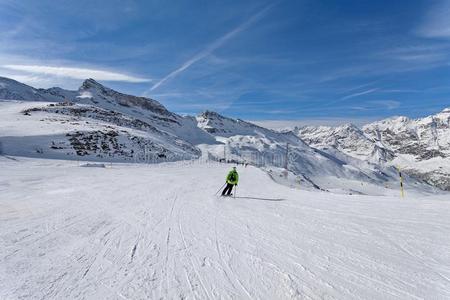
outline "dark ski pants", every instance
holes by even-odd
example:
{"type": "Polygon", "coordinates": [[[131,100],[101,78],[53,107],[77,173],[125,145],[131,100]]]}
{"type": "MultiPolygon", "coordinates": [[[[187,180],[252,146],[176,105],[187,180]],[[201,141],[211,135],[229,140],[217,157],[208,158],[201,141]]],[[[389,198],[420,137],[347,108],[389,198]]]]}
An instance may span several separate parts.
{"type": "Polygon", "coordinates": [[[234,185],[229,183],[228,182],[222,193],[222,196],[226,195],[230,195],[233,189],[234,185]]]}

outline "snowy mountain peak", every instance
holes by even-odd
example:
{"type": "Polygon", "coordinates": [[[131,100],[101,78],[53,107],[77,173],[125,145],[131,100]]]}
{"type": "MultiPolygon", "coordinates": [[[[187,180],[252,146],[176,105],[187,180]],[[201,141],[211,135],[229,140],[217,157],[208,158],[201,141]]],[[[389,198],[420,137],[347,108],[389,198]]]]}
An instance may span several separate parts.
{"type": "Polygon", "coordinates": [[[198,123],[198,127],[213,135],[225,137],[229,137],[237,135],[252,135],[259,134],[262,132],[272,132],[271,130],[264,128],[249,122],[243,120],[226,117],[216,112],[210,111],[207,110],[200,114],[196,118],[198,123]]]}
{"type": "Polygon", "coordinates": [[[404,116],[397,116],[390,118],[386,119],[386,121],[398,123],[406,123],[410,121],[410,119],[408,117],[404,116]]]}
{"type": "Polygon", "coordinates": [[[117,108],[117,105],[127,108],[138,108],[155,113],[165,115],[165,116],[172,115],[164,106],[157,101],[149,98],[129,95],[122,93],[116,91],[103,85],[91,78],[84,80],[78,91],[80,93],[77,97],[77,101],[92,103],[107,109],[113,109],[117,108]]]}
{"type": "Polygon", "coordinates": [[[89,78],[83,81],[81,88],[85,89],[92,88],[104,89],[105,87],[103,85],[91,78],[89,78]]]}
{"type": "Polygon", "coordinates": [[[343,130],[362,131],[359,129],[361,128],[359,128],[355,125],[351,123],[346,123],[348,124],[344,124],[338,127],[339,128],[343,130]]]}
{"type": "Polygon", "coordinates": [[[216,112],[208,110],[207,110],[203,112],[198,116],[200,116],[204,118],[216,117],[221,118],[225,118],[225,117],[216,112]]]}
{"type": "Polygon", "coordinates": [[[234,124],[239,124],[239,126],[255,128],[267,130],[269,129],[262,127],[255,124],[238,118],[236,119],[228,117],[225,116],[213,111],[206,110],[197,117],[197,119],[202,118],[205,120],[222,120],[220,121],[230,122],[234,124]]]}
{"type": "Polygon", "coordinates": [[[91,78],[85,80],[77,91],[71,91],[55,87],[48,89],[35,88],[8,78],[0,77],[0,99],[7,100],[41,101],[60,102],[69,101],[93,105],[106,109],[123,111],[124,110],[133,110],[139,114],[143,115],[149,112],[167,117],[174,117],[175,116],[162,105],[157,101],[149,98],[129,95],[118,92],[101,84],[95,80],[91,78]],[[138,113],[137,110],[143,110],[138,113]]]}
{"type": "Polygon", "coordinates": [[[114,91],[114,90],[103,85],[91,78],[84,80],[82,84],[79,89],[79,92],[89,91],[94,92],[97,94],[108,94],[112,95],[119,92],[114,91]]]}
{"type": "Polygon", "coordinates": [[[331,147],[336,149],[352,157],[371,162],[376,164],[383,163],[393,158],[393,153],[386,149],[380,144],[375,144],[373,140],[365,135],[363,131],[353,124],[349,123],[337,127],[317,126],[319,127],[311,126],[298,128],[294,133],[301,138],[308,144],[314,147],[325,150],[331,147]]]}
{"type": "Polygon", "coordinates": [[[103,94],[108,95],[106,94],[112,95],[119,92],[117,92],[112,89],[108,88],[91,78],[84,80],[82,84],[79,88],[78,91],[81,93],[88,91],[92,93],[100,95],[103,94]]]}

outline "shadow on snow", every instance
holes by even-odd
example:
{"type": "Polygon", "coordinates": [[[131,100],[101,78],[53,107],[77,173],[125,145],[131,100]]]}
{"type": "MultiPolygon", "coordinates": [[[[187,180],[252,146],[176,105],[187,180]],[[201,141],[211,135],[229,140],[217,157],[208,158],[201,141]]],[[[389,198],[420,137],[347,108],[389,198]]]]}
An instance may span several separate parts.
{"type": "Polygon", "coordinates": [[[287,199],[277,198],[265,198],[253,197],[243,196],[245,197],[241,196],[237,196],[234,198],[247,199],[259,200],[266,201],[284,201],[287,199]]]}

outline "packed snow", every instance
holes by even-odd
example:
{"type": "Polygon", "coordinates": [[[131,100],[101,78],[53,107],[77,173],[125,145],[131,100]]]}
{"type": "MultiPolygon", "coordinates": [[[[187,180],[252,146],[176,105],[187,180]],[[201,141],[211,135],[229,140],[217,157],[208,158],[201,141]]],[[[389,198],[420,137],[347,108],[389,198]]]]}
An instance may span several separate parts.
{"type": "Polygon", "coordinates": [[[424,196],[406,189],[406,197],[385,196],[340,195],[319,191],[307,191],[278,184],[259,168],[238,166],[240,180],[235,197],[221,198],[214,195],[224,183],[225,176],[231,165],[196,161],[158,164],[105,164],[101,167],[85,167],[79,162],[4,156],[0,158],[0,299],[334,299],[450,299],[450,198],[448,194],[424,196]]]}

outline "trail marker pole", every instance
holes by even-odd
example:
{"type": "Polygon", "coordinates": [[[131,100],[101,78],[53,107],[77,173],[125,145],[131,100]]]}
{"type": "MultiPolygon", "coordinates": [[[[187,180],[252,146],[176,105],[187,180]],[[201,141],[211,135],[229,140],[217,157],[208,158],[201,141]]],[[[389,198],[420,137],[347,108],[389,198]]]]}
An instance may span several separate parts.
{"type": "Polygon", "coordinates": [[[402,174],[399,167],[397,167],[398,173],[399,173],[400,181],[400,185],[401,197],[404,198],[404,190],[403,179],[402,174]]]}

